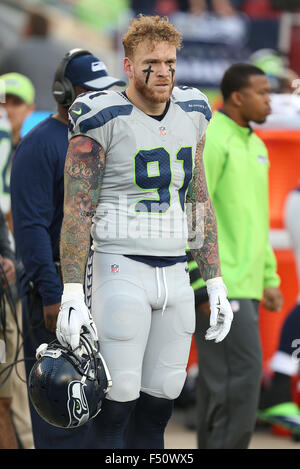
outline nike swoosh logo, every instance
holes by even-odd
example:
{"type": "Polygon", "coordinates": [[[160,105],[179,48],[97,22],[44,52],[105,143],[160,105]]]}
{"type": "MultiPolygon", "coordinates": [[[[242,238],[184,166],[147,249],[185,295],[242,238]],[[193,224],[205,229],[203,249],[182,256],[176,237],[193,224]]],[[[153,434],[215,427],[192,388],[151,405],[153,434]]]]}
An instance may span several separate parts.
{"type": "Polygon", "coordinates": [[[78,115],[81,115],[82,111],[82,109],[81,109],[77,111],[76,110],[72,110],[72,112],[78,115]]]}
{"type": "Polygon", "coordinates": [[[70,319],[72,311],[73,309],[74,311],[76,310],[72,307],[70,307],[69,310],[68,319],[68,323],[70,323],[70,319]]]}

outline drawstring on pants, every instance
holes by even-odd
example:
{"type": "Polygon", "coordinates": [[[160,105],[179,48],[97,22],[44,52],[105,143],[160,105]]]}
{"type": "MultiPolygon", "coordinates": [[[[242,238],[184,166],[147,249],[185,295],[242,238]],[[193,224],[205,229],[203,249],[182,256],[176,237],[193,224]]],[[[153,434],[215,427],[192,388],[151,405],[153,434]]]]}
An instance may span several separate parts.
{"type": "MultiPolygon", "coordinates": [[[[167,305],[168,297],[168,288],[166,278],[165,268],[163,266],[162,269],[163,281],[165,292],[165,298],[162,310],[162,315],[163,315],[167,305]]],[[[158,295],[157,302],[158,302],[161,296],[161,288],[159,278],[159,267],[156,267],[156,276],[158,295]]]]}

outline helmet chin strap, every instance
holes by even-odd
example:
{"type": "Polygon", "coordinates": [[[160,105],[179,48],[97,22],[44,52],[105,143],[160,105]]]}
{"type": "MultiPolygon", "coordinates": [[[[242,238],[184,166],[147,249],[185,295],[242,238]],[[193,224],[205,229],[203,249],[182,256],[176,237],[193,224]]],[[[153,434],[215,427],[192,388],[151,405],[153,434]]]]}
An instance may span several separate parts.
{"type": "MultiPolygon", "coordinates": [[[[79,346],[73,351],[68,349],[60,344],[56,340],[48,344],[44,343],[39,346],[36,351],[36,358],[38,359],[44,356],[47,356],[53,358],[59,358],[63,352],[68,352],[66,358],[70,360],[70,353],[75,359],[81,363],[82,359],[85,352],[90,356],[94,363],[94,369],[97,370],[97,356],[99,357],[104,368],[107,379],[107,386],[104,391],[106,394],[112,385],[112,381],[110,373],[106,363],[104,359],[99,350],[99,344],[95,345],[90,342],[85,335],[87,335],[87,329],[80,334],[81,338],[79,346]]],[[[96,373],[91,369],[89,372],[89,363],[88,360],[84,367],[80,367],[80,372],[82,373],[82,377],[81,382],[84,384],[87,378],[93,380],[97,379],[96,373]]]]}
{"type": "MultiPolygon", "coordinates": [[[[88,334],[87,330],[84,326],[83,329],[83,333],[81,333],[81,337],[83,341],[83,343],[81,346],[82,350],[85,347],[92,356],[94,360],[95,366],[95,371],[97,368],[97,356],[100,358],[106,374],[107,380],[107,387],[104,391],[106,394],[112,385],[112,381],[110,373],[106,363],[103,357],[100,352],[99,348],[99,343],[97,343],[97,346],[98,347],[85,337],[85,334],[88,334]]],[[[97,379],[95,375],[92,379],[97,379]]]]}

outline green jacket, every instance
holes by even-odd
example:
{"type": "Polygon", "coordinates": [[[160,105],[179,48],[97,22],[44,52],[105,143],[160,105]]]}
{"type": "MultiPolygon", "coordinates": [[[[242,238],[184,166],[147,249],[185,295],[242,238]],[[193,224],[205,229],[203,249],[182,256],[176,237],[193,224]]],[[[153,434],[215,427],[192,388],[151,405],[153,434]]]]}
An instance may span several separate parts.
{"type": "Polygon", "coordinates": [[[217,111],[207,129],[204,153],[204,163],[208,188],[215,210],[217,219],[219,248],[222,276],[228,290],[228,298],[248,298],[261,300],[265,287],[279,285],[280,280],[276,272],[276,259],[269,241],[268,169],[269,163],[267,150],[261,139],[249,128],[241,127],[223,113],[217,111]]]}

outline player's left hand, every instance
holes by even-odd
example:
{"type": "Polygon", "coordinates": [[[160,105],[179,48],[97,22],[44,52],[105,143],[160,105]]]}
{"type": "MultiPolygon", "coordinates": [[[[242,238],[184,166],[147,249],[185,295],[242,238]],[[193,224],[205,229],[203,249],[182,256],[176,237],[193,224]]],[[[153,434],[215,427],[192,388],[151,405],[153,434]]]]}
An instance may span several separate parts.
{"type": "Polygon", "coordinates": [[[283,303],[283,298],[280,290],[276,287],[269,286],[264,289],[263,300],[263,306],[267,309],[271,311],[274,311],[278,312],[282,309],[283,303]]]}
{"type": "Polygon", "coordinates": [[[230,304],[227,298],[227,289],[221,277],[217,277],[212,279],[207,280],[206,283],[210,304],[210,327],[207,331],[205,336],[206,340],[213,340],[217,343],[222,341],[226,337],[230,330],[233,317],[233,312],[230,304]]]}

